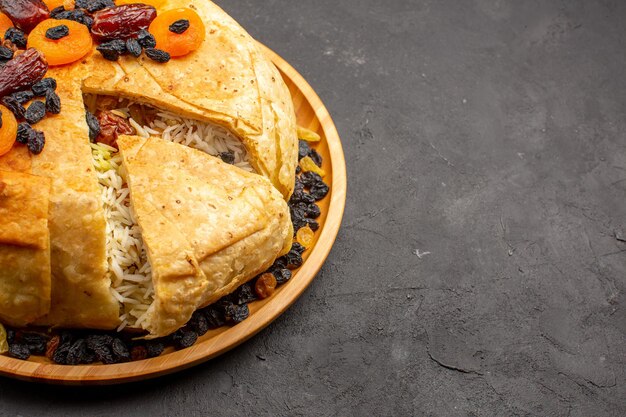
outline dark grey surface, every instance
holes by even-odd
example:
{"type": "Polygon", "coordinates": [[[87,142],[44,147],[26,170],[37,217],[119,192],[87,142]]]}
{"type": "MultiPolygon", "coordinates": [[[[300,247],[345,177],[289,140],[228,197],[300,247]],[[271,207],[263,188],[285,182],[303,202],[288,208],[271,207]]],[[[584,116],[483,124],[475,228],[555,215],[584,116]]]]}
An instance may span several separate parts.
{"type": "Polygon", "coordinates": [[[345,147],[349,176],[349,193],[343,229],[328,262],[311,287],[289,311],[258,336],[219,359],[171,377],[129,386],[81,390],[46,387],[0,380],[1,415],[120,415],[185,416],[207,414],[234,415],[421,415],[456,416],[485,415],[616,416],[626,414],[626,244],[615,238],[621,232],[626,238],[626,1],[536,1],[490,0],[456,1],[346,0],[230,0],[221,2],[251,33],[287,59],[311,82],[333,114],[345,147]]]}

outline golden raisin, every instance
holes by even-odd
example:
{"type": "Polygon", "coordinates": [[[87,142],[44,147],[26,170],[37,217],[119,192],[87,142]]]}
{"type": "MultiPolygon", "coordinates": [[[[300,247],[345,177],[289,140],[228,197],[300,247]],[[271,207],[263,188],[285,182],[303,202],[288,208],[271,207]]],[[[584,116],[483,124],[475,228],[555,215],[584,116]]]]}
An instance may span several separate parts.
{"type": "Polygon", "coordinates": [[[257,280],[255,286],[255,291],[260,299],[264,299],[271,296],[274,292],[276,288],[277,284],[276,279],[272,273],[263,273],[257,280]]]}
{"type": "Polygon", "coordinates": [[[297,134],[299,139],[304,140],[308,142],[319,142],[321,139],[320,135],[313,131],[309,129],[299,126],[297,128],[297,134]]]}
{"type": "Polygon", "coordinates": [[[312,159],[308,156],[306,156],[300,160],[300,166],[303,172],[314,172],[323,177],[327,174],[326,173],[322,168],[318,167],[312,159]]]}
{"type": "Polygon", "coordinates": [[[312,246],[315,235],[313,230],[308,226],[300,228],[296,234],[296,241],[306,248],[310,248],[312,246]]]}

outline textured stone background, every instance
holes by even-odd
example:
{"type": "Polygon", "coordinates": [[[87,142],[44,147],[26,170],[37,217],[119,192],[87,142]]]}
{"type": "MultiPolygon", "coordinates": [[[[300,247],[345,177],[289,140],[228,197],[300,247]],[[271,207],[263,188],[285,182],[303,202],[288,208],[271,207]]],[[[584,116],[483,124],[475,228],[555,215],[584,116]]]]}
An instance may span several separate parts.
{"type": "Polygon", "coordinates": [[[214,361],[164,379],[121,387],[76,390],[0,380],[0,415],[118,415],[185,416],[207,414],[234,415],[394,415],[489,416],[493,415],[616,416],[626,414],[626,242],[626,170],[626,1],[413,0],[225,0],[219,2],[256,36],[292,63],[315,87],[333,114],[343,140],[348,164],[350,189],[343,229],[329,260],[311,287],[287,313],[254,339],[214,361]]]}

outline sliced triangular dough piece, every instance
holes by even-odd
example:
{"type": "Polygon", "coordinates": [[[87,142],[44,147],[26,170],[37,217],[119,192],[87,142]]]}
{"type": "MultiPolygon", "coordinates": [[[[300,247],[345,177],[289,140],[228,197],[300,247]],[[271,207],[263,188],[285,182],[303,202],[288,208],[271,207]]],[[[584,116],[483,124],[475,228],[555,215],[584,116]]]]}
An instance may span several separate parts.
{"type": "MultiPolygon", "coordinates": [[[[150,237],[144,233],[153,231],[143,222],[156,212],[180,232],[193,252],[194,261],[199,265],[206,278],[198,288],[203,287],[201,297],[197,301],[195,292],[190,295],[189,302],[196,308],[211,303],[266,269],[290,246],[293,233],[288,207],[282,196],[267,179],[244,171],[201,152],[181,145],[154,138],[146,139],[134,136],[122,136],[117,140],[123,160],[123,165],[138,223],[144,232],[143,239],[148,248],[153,248],[158,244],[165,248],[171,240],[170,234],[154,233],[150,237]]],[[[153,249],[149,249],[152,268],[158,268],[163,259],[153,249]]],[[[187,251],[187,245],[182,245],[180,253],[187,251]]],[[[161,285],[155,281],[155,288],[161,285]]]]}
{"type": "Polygon", "coordinates": [[[114,328],[119,322],[119,304],[110,292],[110,280],[107,275],[106,246],[106,226],[98,184],[93,165],[88,139],[88,132],[80,87],[86,65],[79,63],[70,67],[50,68],[47,76],[56,78],[58,82],[57,92],[61,99],[63,108],[59,115],[49,115],[35,126],[46,133],[46,147],[42,154],[32,157],[32,173],[51,179],[49,226],[51,246],[52,272],[52,300],[50,313],[36,324],[71,327],[114,328]]]}
{"type": "Polygon", "coordinates": [[[200,48],[187,56],[174,59],[166,64],[158,64],[144,56],[138,59],[122,57],[118,63],[109,62],[96,54],[92,57],[92,75],[84,81],[85,92],[123,96],[168,110],[186,117],[215,123],[226,127],[241,138],[250,155],[250,162],[257,172],[267,177],[284,196],[289,196],[293,190],[298,148],[294,107],[287,87],[276,68],[265,55],[256,42],[241,26],[210,0],[167,0],[159,10],[165,10],[185,7],[195,9],[202,18],[206,27],[206,39],[200,48]]]}
{"type": "Polygon", "coordinates": [[[50,305],[51,280],[50,265],[50,247],[48,225],[48,211],[50,184],[50,179],[22,173],[0,171],[0,321],[17,326],[27,325],[48,312],[50,305]]]}

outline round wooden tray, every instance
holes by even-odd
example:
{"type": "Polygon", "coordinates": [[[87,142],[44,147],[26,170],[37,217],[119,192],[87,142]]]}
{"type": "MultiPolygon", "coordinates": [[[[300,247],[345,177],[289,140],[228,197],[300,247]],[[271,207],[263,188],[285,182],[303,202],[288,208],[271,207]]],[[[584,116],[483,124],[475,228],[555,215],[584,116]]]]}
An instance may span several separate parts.
{"type": "Polygon", "coordinates": [[[330,184],[330,194],[319,203],[322,213],[319,220],[320,226],[314,246],[304,254],[305,260],[289,282],[279,288],[273,296],[265,300],[250,303],[250,316],[243,322],[232,327],[225,327],[210,331],[199,339],[193,347],[178,351],[168,350],[160,357],[134,362],[111,365],[89,365],[69,366],[55,365],[43,358],[34,357],[27,362],[0,355],[0,375],[31,381],[71,385],[103,385],[136,381],[155,377],[182,370],[211,359],[237,346],[253,336],[268,325],[286,310],[303,292],[313,280],[329,253],[339,230],[344,210],[347,186],[345,161],[340,139],[330,115],[318,96],[301,75],[282,58],[267,48],[262,46],[281,72],[290,90],[295,106],[299,125],[318,132],[322,137],[322,142],[315,147],[324,159],[325,181],[330,184]]]}

